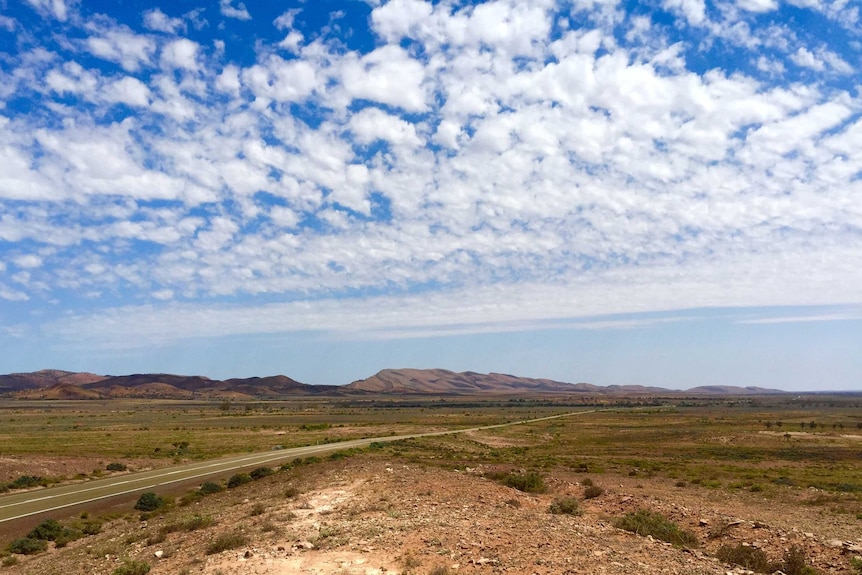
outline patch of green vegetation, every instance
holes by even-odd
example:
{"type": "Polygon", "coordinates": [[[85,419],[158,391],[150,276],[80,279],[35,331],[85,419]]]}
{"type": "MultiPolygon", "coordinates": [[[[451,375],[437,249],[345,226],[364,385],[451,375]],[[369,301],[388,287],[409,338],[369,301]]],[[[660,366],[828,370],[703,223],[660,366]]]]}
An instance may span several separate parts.
{"type": "Polygon", "coordinates": [[[227,483],[227,488],[232,489],[238,487],[244,484],[249,483],[253,480],[249,474],[243,473],[238,473],[230,477],[227,483]]]}
{"type": "Polygon", "coordinates": [[[525,473],[507,472],[487,472],[485,476],[508,487],[513,488],[526,493],[544,493],[546,489],[543,477],[536,472],[530,471],[525,473]]]}
{"type": "Polygon", "coordinates": [[[696,547],[700,544],[695,534],[681,529],[674,523],[658,513],[647,509],[640,509],[617,519],[614,523],[615,527],[643,536],[649,535],[655,538],[679,546],[696,547]]]}
{"type": "Polygon", "coordinates": [[[725,545],[719,548],[716,553],[716,557],[723,562],[740,566],[759,573],[772,573],[778,569],[768,558],[766,554],[763,550],[745,545],[740,544],[736,545],[725,545]]]}
{"type": "Polygon", "coordinates": [[[549,508],[549,513],[555,514],[578,515],[581,513],[578,500],[573,497],[559,497],[554,499],[549,508]]]}
{"type": "Polygon", "coordinates": [[[16,539],[11,542],[8,547],[8,552],[23,555],[33,555],[45,551],[47,548],[47,542],[43,540],[26,537],[16,539]]]}
{"type": "Polygon", "coordinates": [[[206,554],[210,555],[241,547],[248,543],[248,538],[243,534],[239,532],[234,532],[230,533],[225,533],[220,535],[209,544],[206,549],[206,554]]]}
{"type": "Polygon", "coordinates": [[[155,493],[151,492],[146,492],[140,496],[134,507],[134,509],[145,512],[150,512],[155,511],[165,506],[165,502],[164,499],[155,493]]]}
{"type": "Polygon", "coordinates": [[[143,561],[131,560],[126,560],[123,564],[115,569],[112,573],[112,575],[145,575],[150,572],[151,567],[149,564],[143,561]]]}
{"type": "Polygon", "coordinates": [[[272,475],[276,472],[272,468],[268,467],[259,467],[250,472],[249,476],[250,476],[252,480],[258,480],[272,475]]]}

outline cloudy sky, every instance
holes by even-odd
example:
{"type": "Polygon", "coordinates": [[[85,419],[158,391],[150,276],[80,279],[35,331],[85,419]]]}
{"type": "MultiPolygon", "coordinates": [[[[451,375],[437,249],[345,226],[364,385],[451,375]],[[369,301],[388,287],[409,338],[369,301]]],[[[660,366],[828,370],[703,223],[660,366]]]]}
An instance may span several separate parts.
{"type": "Polygon", "coordinates": [[[444,367],[609,384],[646,384],[680,388],[719,383],[800,389],[862,389],[862,17],[857,0],[507,0],[480,2],[399,0],[217,1],[0,0],[0,373],[52,368],[112,373],[166,371],[224,377],[283,373],[309,383],[347,383],[387,367],[444,367]]]}

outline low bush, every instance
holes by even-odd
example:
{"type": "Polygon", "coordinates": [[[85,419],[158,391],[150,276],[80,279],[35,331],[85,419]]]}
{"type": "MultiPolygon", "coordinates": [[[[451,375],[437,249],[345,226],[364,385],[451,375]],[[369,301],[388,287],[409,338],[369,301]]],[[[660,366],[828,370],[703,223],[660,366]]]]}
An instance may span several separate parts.
{"type": "Polygon", "coordinates": [[[166,504],[163,499],[155,493],[151,492],[148,492],[141,495],[135,505],[133,509],[146,512],[152,512],[162,507],[166,504]]]}
{"type": "Polygon", "coordinates": [[[118,462],[112,462],[107,465],[106,468],[109,471],[125,471],[127,470],[127,466],[125,464],[118,462]]]}
{"type": "Polygon", "coordinates": [[[231,489],[250,482],[253,480],[249,474],[243,473],[239,473],[230,477],[227,483],[227,488],[231,489]]]}
{"type": "Polygon", "coordinates": [[[816,575],[819,573],[816,570],[806,564],[806,559],[804,551],[796,546],[792,546],[785,554],[777,568],[787,575],[816,575]]]}
{"type": "Polygon", "coordinates": [[[215,523],[214,519],[208,515],[195,515],[185,520],[181,524],[181,528],[185,531],[193,531],[209,527],[215,523]]]}
{"type": "Polygon", "coordinates": [[[727,545],[720,547],[716,553],[716,557],[725,563],[734,564],[759,573],[772,573],[779,568],[773,564],[762,550],[744,545],[740,544],[735,546],[727,545]]]}
{"type": "Polygon", "coordinates": [[[573,497],[557,497],[552,503],[549,508],[550,513],[555,514],[580,515],[579,503],[577,499],[573,497]]]}
{"type": "Polygon", "coordinates": [[[150,565],[146,562],[134,560],[126,560],[123,564],[115,569],[112,573],[112,575],[146,575],[151,569],[150,565]]]}
{"type": "Polygon", "coordinates": [[[217,493],[223,491],[224,489],[220,484],[210,481],[206,481],[208,482],[203,483],[197,491],[203,495],[207,495],[217,493]]]}
{"type": "Polygon", "coordinates": [[[273,469],[268,467],[261,467],[253,470],[250,474],[251,479],[258,480],[271,475],[275,473],[273,469]]]}
{"type": "Polygon", "coordinates": [[[543,493],[547,490],[542,476],[533,471],[524,473],[502,472],[491,472],[486,474],[486,476],[506,486],[528,493],[543,493]]]}
{"type": "Polygon", "coordinates": [[[46,519],[37,525],[27,536],[29,538],[47,541],[54,541],[60,536],[63,531],[63,527],[56,519],[46,519]]]}
{"type": "Polygon", "coordinates": [[[14,480],[9,486],[14,489],[21,489],[35,487],[45,484],[45,480],[41,477],[37,476],[31,476],[23,475],[14,480]]]}
{"type": "Polygon", "coordinates": [[[30,555],[42,552],[47,549],[47,541],[38,539],[35,539],[28,537],[13,540],[8,547],[8,552],[23,555],[30,555]]]}
{"type": "Polygon", "coordinates": [[[677,525],[658,513],[645,509],[640,509],[617,519],[614,523],[615,527],[644,536],[649,535],[657,539],[681,546],[696,547],[698,543],[697,536],[690,532],[680,529],[677,525]]]}
{"type": "Polygon", "coordinates": [[[235,532],[220,535],[210,543],[206,550],[206,554],[210,555],[237,548],[246,545],[248,541],[247,537],[241,533],[235,532]]]}
{"type": "Polygon", "coordinates": [[[81,530],[73,528],[64,527],[59,535],[56,537],[55,542],[56,547],[60,548],[64,547],[71,542],[82,538],[86,535],[81,530]]]}
{"type": "Polygon", "coordinates": [[[584,491],[584,499],[591,499],[596,498],[600,496],[604,493],[604,490],[601,486],[592,485],[587,487],[584,491]]]}

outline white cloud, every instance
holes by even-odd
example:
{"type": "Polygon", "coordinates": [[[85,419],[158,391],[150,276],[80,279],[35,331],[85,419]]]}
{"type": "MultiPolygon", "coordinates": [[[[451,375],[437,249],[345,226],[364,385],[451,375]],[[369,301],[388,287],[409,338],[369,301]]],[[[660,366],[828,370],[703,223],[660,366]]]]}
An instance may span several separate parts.
{"type": "Polygon", "coordinates": [[[28,269],[36,268],[41,267],[43,262],[42,258],[34,254],[29,254],[21,256],[12,259],[18,267],[28,269]]]}
{"type": "Polygon", "coordinates": [[[6,16],[0,15],[0,27],[10,32],[14,31],[17,23],[15,19],[6,16]]]}
{"type": "Polygon", "coordinates": [[[818,71],[822,71],[825,69],[825,65],[823,61],[819,59],[811,52],[804,47],[800,47],[795,53],[790,56],[791,60],[799,66],[809,68],[818,71]]]}
{"type": "Polygon", "coordinates": [[[292,31],[277,45],[281,48],[292,52],[296,52],[300,46],[304,38],[302,34],[296,31],[292,31]]]}
{"type": "Polygon", "coordinates": [[[232,0],[220,0],[220,9],[223,16],[230,18],[234,18],[240,20],[251,20],[251,16],[246,8],[245,4],[243,2],[239,2],[235,8],[232,4],[232,0]]]}
{"type": "Polygon", "coordinates": [[[104,96],[108,101],[115,102],[124,103],[130,106],[141,107],[145,107],[149,105],[151,96],[149,88],[137,78],[130,77],[126,77],[112,83],[105,88],[104,96]]]}
{"type": "Polygon", "coordinates": [[[664,0],[664,8],[671,10],[678,10],[683,13],[690,24],[695,26],[699,26],[704,23],[705,17],[705,4],[704,0],[664,0]]]}
{"type": "Polygon", "coordinates": [[[4,299],[8,301],[16,302],[20,302],[27,301],[31,298],[25,293],[17,290],[11,289],[4,285],[0,283],[0,299],[4,299]]]}
{"type": "Polygon", "coordinates": [[[366,99],[411,111],[421,112],[427,110],[426,95],[423,85],[425,78],[425,70],[421,63],[411,58],[405,50],[397,46],[388,45],[377,49],[358,59],[349,59],[342,63],[341,78],[345,89],[352,99],[366,99]]]}
{"type": "Polygon", "coordinates": [[[194,71],[198,69],[198,65],[197,58],[199,47],[197,43],[185,38],[182,38],[171,42],[165,45],[162,50],[161,57],[162,66],[169,68],[180,68],[194,71]]]}
{"type": "Polygon", "coordinates": [[[286,11],[274,20],[273,23],[278,29],[282,30],[291,29],[296,17],[301,13],[302,9],[300,8],[293,9],[290,9],[286,11]]]}
{"type": "Polygon", "coordinates": [[[27,0],[27,2],[37,10],[41,15],[49,14],[61,21],[66,21],[68,16],[68,7],[65,0],[27,0]]]}
{"type": "Polygon", "coordinates": [[[143,19],[144,26],[150,30],[163,32],[173,34],[185,29],[185,24],[182,18],[171,18],[163,12],[158,7],[144,12],[143,19]]]}
{"type": "Polygon", "coordinates": [[[736,5],[741,9],[745,11],[760,13],[773,11],[778,8],[777,0],[736,0],[736,5]]]}
{"type": "Polygon", "coordinates": [[[106,60],[118,63],[126,70],[132,72],[136,71],[142,66],[150,66],[156,47],[155,41],[150,37],[136,34],[124,26],[97,31],[98,35],[91,36],[86,41],[87,49],[96,56],[106,60]]]}
{"type": "Polygon", "coordinates": [[[414,125],[382,111],[376,108],[366,108],[351,117],[350,126],[358,141],[365,144],[370,144],[376,140],[381,139],[395,145],[406,145],[412,147],[419,146],[421,142],[416,133],[414,125]]]}

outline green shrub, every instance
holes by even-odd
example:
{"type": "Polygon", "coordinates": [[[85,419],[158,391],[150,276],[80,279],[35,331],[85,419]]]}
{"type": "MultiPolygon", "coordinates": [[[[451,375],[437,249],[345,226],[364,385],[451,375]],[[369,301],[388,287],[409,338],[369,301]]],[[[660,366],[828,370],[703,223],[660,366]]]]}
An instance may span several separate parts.
{"type": "Polygon", "coordinates": [[[727,545],[720,547],[716,553],[716,557],[725,563],[734,564],[759,573],[772,573],[780,568],[770,562],[764,552],[760,549],[740,544],[735,546],[727,545]]]}
{"type": "Polygon", "coordinates": [[[806,558],[803,550],[796,546],[792,546],[785,554],[778,568],[787,575],[816,575],[818,572],[814,569],[806,565],[806,558]]]}
{"type": "Polygon", "coordinates": [[[203,483],[197,491],[203,495],[207,495],[220,492],[225,489],[219,484],[211,481],[206,481],[208,482],[203,483]]]}
{"type": "Polygon", "coordinates": [[[645,509],[641,509],[617,519],[614,523],[615,527],[644,536],[649,535],[657,539],[671,543],[675,545],[694,547],[698,545],[697,537],[693,533],[680,529],[677,525],[658,513],[645,509]]]}
{"type": "Polygon", "coordinates": [[[11,553],[26,555],[30,555],[42,552],[47,549],[47,541],[26,537],[13,540],[9,545],[7,550],[11,553]]]}
{"type": "Polygon", "coordinates": [[[214,519],[208,515],[200,515],[198,514],[183,521],[180,525],[181,529],[185,531],[193,531],[209,527],[214,524],[214,519]]]}
{"type": "Polygon", "coordinates": [[[227,483],[227,488],[231,489],[250,482],[252,481],[251,475],[244,473],[239,473],[230,477],[227,483]]]}
{"type": "Polygon", "coordinates": [[[61,524],[55,519],[46,519],[36,526],[27,536],[28,538],[49,541],[54,541],[61,535],[63,528],[61,524]]]}
{"type": "Polygon", "coordinates": [[[146,512],[151,512],[163,507],[165,503],[163,499],[155,493],[151,492],[148,492],[141,495],[135,505],[133,509],[146,512]]]}
{"type": "Polygon", "coordinates": [[[109,471],[125,471],[127,470],[127,466],[125,464],[118,462],[112,462],[107,465],[106,468],[109,471]]]}
{"type": "Polygon", "coordinates": [[[23,475],[25,476],[20,476],[11,483],[9,487],[16,489],[21,489],[25,488],[36,487],[44,484],[44,478],[37,476],[31,476],[23,475]]]}
{"type": "Polygon", "coordinates": [[[486,476],[508,487],[516,489],[523,492],[532,493],[543,493],[547,490],[542,476],[532,471],[527,473],[499,472],[491,472],[486,474],[486,476]]]}
{"type": "Polygon", "coordinates": [[[237,532],[220,535],[210,543],[206,550],[206,554],[209,555],[215,554],[227,550],[233,549],[244,546],[248,541],[245,535],[237,532]]]}
{"type": "Polygon", "coordinates": [[[13,555],[9,555],[11,556],[4,557],[2,561],[2,565],[5,567],[9,567],[17,565],[19,562],[17,557],[13,555]]]}
{"type": "Polygon", "coordinates": [[[258,480],[271,475],[275,473],[273,469],[268,467],[261,467],[255,469],[250,473],[250,477],[254,480],[258,480]]]}
{"type": "Polygon", "coordinates": [[[604,493],[604,490],[601,486],[591,485],[586,488],[584,492],[584,499],[592,499],[598,497],[604,493]]]}
{"type": "Polygon", "coordinates": [[[55,538],[55,545],[59,548],[64,547],[71,542],[83,538],[85,534],[81,530],[73,528],[64,527],[59,535],[55,538]]]}
{"type": "Polygon", "coordinates": [[[594,485],[594,483],[592,479],[588,477],[585,478],[581,480],[581,485],[585,487],[589,487],[594,485]]]}
{"type": "Polygon", "coordinates": [[[572,497],[557,497],[552,503],[549,508],[550,513],[555,514],[580,515],[579,503],[577,499],[572,497]]]}
{"type": "Polygon", "coordinates": [[[150,565],[146,562],[133,560],[126,560],[123,564],[112,572],[112,575],[146,575],[151,569],[150,565]]]}

